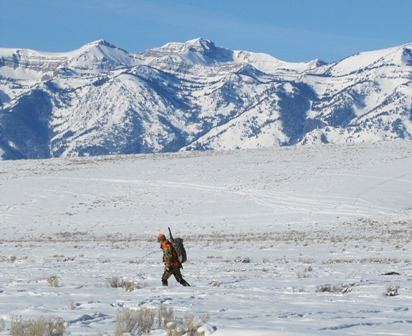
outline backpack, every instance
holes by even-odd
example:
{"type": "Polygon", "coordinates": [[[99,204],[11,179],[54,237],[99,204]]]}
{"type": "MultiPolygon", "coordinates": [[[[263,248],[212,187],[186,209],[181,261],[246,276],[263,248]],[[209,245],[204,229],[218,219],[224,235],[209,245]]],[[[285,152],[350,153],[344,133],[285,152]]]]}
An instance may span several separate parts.
{"type": "Polygon", "coordinates": [[[173,238],[169,227],[170,240],[169,238],[169,240],[171,244],[175,250],[178,256],[178,260],[181,264],[187,261],[187,256],[185,248],[183,243],[183,239],[181,238],[173,238]]]}

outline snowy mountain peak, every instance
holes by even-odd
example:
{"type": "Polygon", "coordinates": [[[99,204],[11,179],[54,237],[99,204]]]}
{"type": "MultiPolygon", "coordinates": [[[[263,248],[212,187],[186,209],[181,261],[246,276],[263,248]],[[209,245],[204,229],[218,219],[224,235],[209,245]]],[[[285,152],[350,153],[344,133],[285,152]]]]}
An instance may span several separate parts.
{"type": "Polygon", "coordinates": [[[216,48],[215,43],[207,39],[201,38],[195,38],[197,39],[193,39],[186,42],[185,43],[188,47],[189,45],[191,49],[196,51],[199,52],[203,52],[213,50],[216,48]]]}
{"type": "Polygon", "coordinates": [[[309,62],[293,63],[280,60],[268,54],[245,51],[234,51],[217,46],[209,40],[199,38],[181,43],[168,43],[162,47],[135,54],[131,54],[103,40],[94,41],[74,51],[66,53],[48,53],[25,50],[0,49],[0,155],[4,159],[99,155],[105,154],[169,152],[189,150],[215,150],[282,146],[323,143],[350,143],[399,139],[412,139],[411,101],[412,97],[412,44],[381,50],[362,52],[332,64],[325,64],[317,59],[309,62]]]}
{"type": "Polygon", "coordinates": [[[225,48],[217,47],[212,41],[201,38],[197,38],[182,43],[180,42],[174,42],[168,43],[159,48],[151,49],[144,53],[144,56],[155,57],[159,60],[161,57],[169,65],[171,61],[176,63],[176,58],[180,59],[180,61],[188,65],[194,65],[211,66],[227,62],[233,62],[233,52],[225,48]]]}
{"type": "Polygon", "coordinates": [[[70,53],[70,59],[68,62],[67,67],[75,69],[78,71],[93,72],[101,72],[113,70],[120,68],[132,66],[133,64],[133,59],[127,51],[123,50],[104,40],[98,40],[87,44],[74,52],[70,53]]]}
{"type": "Polygon", "coordinates": [[[86,44],[85,47],[93,47],[104,46],[115,49],[117,48],[116,46],[110,43],[103,39],[98,39],[100,40],[93,41],[89,43],[86,44]]]}
{"type": "Polygon", "coordinates": [[[170,42],[166,44],[160,48],[154,49],[160,51],[167,53],[184,54],[191,52],[196,52],[202,54],[209,52],[216,48],[215,44],[209,40],[201,38],[198,38],[184,42],[170,42]]]}
{"type": "Polygon", "coordinates": [[[379,50],[361,52],[346,58],[339,62],[336,62],[331,65],[331,73],[335,75],[341,75],[359,72],[361,70],[363,71],[367,69],[375,69],[380,67],[384,67],[389,64],[395,66],[402,67],[411,65],[411,52],[412,44],[405,44],[407,45],[400,46],[379,50]]]}
{"type": "Polygon", "coordinates": [[[325,64],[324,62],[317,60],[307,62],[297,63],[286,62],[278,59],[270,55],[263,53],[259,53],[244,51],[234,51],[234,61],[238,63],[244,63],[252,65],[262,72],[275,75],[278,74],[293,74],[302,73],[310,69],[312,69],[325,64]]]}

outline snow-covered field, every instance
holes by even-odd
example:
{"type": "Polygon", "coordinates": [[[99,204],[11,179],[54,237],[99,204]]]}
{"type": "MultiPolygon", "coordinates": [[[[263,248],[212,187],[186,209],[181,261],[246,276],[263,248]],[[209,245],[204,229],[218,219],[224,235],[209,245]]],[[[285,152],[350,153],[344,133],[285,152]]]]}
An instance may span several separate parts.
{"type": "MultiPolygon", "coordinates": [[[[30,161],[0,161],[0,319],[5,325],[0,335],[9,335],[12,319],[20,317],[25,320],[56,316],[66,320],[66,335],[114,335],[117,312],[125,309],[171,307],[178,317],[193,313],[197,317],[208,316],[207,335],[412,335],[412,142],[388,142],[378,144],[289,148],[228,152],[212,152],[160,155],[122,156],[30,161]],[[193,287],[182,287],[171,278],[169,287],[162,287],[160,280],[163,268],[156,236],[159,232],[167,233],[168,225],[176,235],[185,239],[189,260],[184,266],[183,275],[193,287]],[[138,284],[133,291],[111,287],[108,283],[116,277],[138,284]],[[391,287],[398,288],[393,297],[385,295],[391,287]],[[57,276],[57,287],[50,286],[51,276],[57,276]]],[[[158,330],[153,333],[160,336],[166,333],[158,330]]]]}

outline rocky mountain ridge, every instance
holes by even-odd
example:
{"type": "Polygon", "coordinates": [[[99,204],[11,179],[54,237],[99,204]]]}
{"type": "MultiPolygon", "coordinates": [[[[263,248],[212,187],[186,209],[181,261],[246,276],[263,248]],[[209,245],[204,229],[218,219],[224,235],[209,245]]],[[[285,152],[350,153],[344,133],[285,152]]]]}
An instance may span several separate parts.
{"type": "Polygon", "coordinates": [[[362,52],[329,65],[319,60],[302,63],[289,63],[265,54],[219,48],[210,40],[196,39],[182,43],[172,43],[140,53],[130,53],[103,40],[92,42],[75,51],[64,53],[49,53],[20,49],[0,49],[0,156],[4,159],[42,158],[118,154],[170,152],[189,150],[223,150],[328,143],[372,142],[399,139],[412,140],[412,43],[382,50],[362,52]]]}

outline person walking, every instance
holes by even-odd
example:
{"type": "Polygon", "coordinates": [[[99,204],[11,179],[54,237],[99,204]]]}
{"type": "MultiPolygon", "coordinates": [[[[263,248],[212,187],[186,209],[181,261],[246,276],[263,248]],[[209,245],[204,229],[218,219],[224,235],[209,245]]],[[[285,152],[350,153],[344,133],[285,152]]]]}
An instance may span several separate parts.
{"type": "Polygon", "coordinates": [[[173,274],[177,282],[184,286],[190,286],[190,284],[185,280],[183,278],[180,270],[182,267],[178,259],[178,255],[173,246],[162,232],[157,237],[158,241],[163,252],[163,259],[165,267],[164,272],[161,279],[163,286],[168,286],[168,280],[173,274]]]}

